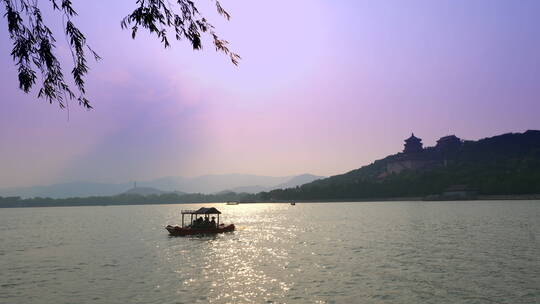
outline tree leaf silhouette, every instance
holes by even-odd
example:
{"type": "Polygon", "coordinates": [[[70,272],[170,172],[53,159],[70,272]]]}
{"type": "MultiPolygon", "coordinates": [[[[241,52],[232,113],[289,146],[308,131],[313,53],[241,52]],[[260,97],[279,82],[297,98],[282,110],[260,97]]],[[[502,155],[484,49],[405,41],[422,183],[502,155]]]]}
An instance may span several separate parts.
{"type": "MultiPolygon", "coordinates": [[[[62,108],[66,107],[69,100],[77,100],[80,105],[88,109],[92,108],[90,100],[86,97],[85,78],[89,71],[87,60],[88,51],[97,62],[102,58],[88,45],[84,34],[74,23],[72,19],[78,15],[71,0],[49,0],[52,9],[60,14],[63,20],[64,34],[67,39],[73,62],[71,74],[75,89],[75,93],[64,77],[62,66],[56,55],[56,40],[54,34],[45,23],[37,0],[0,0],[4,5],[6,11],[4,16],[7,20],[8,32],[13,44],[11,54],[18,71],[19,88],[26,93],[30,92],[34,85],[39,84],[37,98],[43,98],[52,104],[56,102],[62,108]]],[[[240,59],[239,55],[229,50],[227,41],[220,39],[214,28],[199,11],[192,0],[177,0],[172,3],[168,0],[137,0],[135,9],[121,20],[121,28],[126,29],[131,28],[131,38],[135,39],[139,28],[148,30],[151,34],[155,34],[165,48],[170,47],[169,31],[174,32],[174,39],[179,40],[187,39],[194,50],[202,49],[202,35],[207,33],[211,37],[216,50],[225,53],[234,65],[238,65],[240,59]]],[[[217,12],[226,19],[230,20],[230,15],[221,5],[219,1],[215,1],[217,12]]]]}

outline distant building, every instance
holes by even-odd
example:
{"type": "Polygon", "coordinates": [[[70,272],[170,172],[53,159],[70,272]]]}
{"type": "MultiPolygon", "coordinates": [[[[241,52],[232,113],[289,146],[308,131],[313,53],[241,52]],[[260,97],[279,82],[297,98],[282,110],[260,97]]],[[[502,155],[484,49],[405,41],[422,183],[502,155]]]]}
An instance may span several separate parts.
{"type": "Polygon", "coordinates": [[[461,139],[454,135],[451,135],[440,138],[437,142],[436,149],[441,152],[455,151],[457,150],[461,147],[462,143],[461,139]]]}
{"type": "Polygon", "coordinates": [[[406,170],[414,171],[419,170],[425,170],[441,166],[446,166],[452,162],[452,155],[462,147],[463,141],[455,135],[446,136],[439,139],[435,147],[431,147],[423,148],[422,140],[413,134],[405,140],[403,152],[398,154],[392,159],[387,162],[385,170],[378,175],[378,178],[384,178],[393,174],[399,174],[406,170]]]}
{"type": "Polygon", "coordinates": [[[412,133],[411,137],[407,138],[405,142],[403,153],[407,154],[410,153],[415,153],[422,152],[423,149],[421,139],[414,136],[414,133],[412,133]]]}
{"type": "Polygon", "coordinates": [[[400,154],[395,160],[391,161],[386,164],[386,170],[379,175],[379,178],[383,178],[391,174],[398,174],[405,170],[416,170],[424,168],[432,164],[432,160],[426,159],[422,153],[420,153],[424,151],[421,139],[414,136],[414,132],[409,138],[405,139],[403,154],[400,154]]]}

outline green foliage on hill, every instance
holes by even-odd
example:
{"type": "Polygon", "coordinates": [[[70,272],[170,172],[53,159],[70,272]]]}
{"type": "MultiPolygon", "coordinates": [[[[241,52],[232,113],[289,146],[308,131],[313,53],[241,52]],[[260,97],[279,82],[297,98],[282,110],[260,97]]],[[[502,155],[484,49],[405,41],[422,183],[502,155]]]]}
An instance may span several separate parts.
{"type": "Polygon", "coordinates": [[[432,160],[438,157],[441,164],[428,169],[416,170],[406,170],[398,174],[391,174],[383,178],[379,177],[386,169],[387,164],[398,159],[400,155],[393,155],[364,167],[339,175],[320,180],[298,187],[261,193],[260,198],[264,200],[306,200],[380,198],[403,197],[417,197],[443,193],[450,186],[459,184],[465,185],[481,194],[487,195],[508,194],[529,194],[540,193],[540,131],[528,131],[524,133],[512,134],[506,134],[476,141],[465,141],[458,150],[449,152],[439,153],[433,148],[426,149],[418,156],[420,160],[432,160]],[[442,164],[446,159],[446,167],[442,164]]]}

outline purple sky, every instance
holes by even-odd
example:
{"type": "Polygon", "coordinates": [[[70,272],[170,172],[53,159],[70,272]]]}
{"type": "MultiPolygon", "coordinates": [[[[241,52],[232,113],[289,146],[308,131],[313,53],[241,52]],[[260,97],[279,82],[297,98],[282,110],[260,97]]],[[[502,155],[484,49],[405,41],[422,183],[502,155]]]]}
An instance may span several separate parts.
{"type": "MultiPolygon", "coordinates": [[[[95,109],[87,112],[73,102],[67,112],[18,90],[15,68],[12,62],[5,18],[0,20],[0,187],[55,183],[79,180],[106,182],[124,182],[166,176],[189,176],[220,173],[247,173],[265,175],[288,175],[306,173],[329,175],[345,172],[401,150],[403,141],[413,131],[429,146],[440,137],[451,133],[466,139],[477,139],[503,133],[540,129],[540,20],[540,0],[452,0],[444,1],[276,0],[272,1],[224,0],[223,4],[233,16],[230,22],[223,21],[208,9],[210,1],[199,0],[222,35],[243,58],[239,67],[234,67],[225,56],[214,52],[209,43],[203,52],[192,52],[187,44],[175,43],[171,49],[164,50],[155,38],[142,33],[132,41],[129,32],[120,30],[120,19],[135,7],[135,1],[76,1],[74,3],[80,15],[75,21],[86,34],[91,45],[104,59],[99,63],[93,63],[86,84],[95,109]]],[[[67,55],[63,34],[58,32],[60,54],[67,55]]],[[[72,69],[68,59],[64,68],[72,69]]]]}

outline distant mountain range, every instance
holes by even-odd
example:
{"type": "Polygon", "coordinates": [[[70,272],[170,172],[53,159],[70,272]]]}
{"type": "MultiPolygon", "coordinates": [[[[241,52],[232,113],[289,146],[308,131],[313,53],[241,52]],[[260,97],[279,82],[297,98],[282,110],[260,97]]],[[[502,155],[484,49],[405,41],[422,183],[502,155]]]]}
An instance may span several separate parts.
{"type": "Polygon", "coordinates": [[[157,189],[149,187],[134,187],[123,193],[123,194],[130,195],[140,195],[144,196],[151,195],[160,195],[166,193],[168,193],[167,192],[157,189]]]}
{"type": "Polygon", "coordinates": [[[148,195],[155,194],[157,195],[170,192],[183,193],[199,193],[210,194],[225,191],[252,193],[296,186],[319,179],[324,177],[307,174],[292,176],[276,177],[241,174],[224,174],[222,175],[206,175],[192,178],[180,177],[165,177],[147,181],[139,181],[135,189],[131,183],[119,184],[114,184],[87,182],[77,182],[57,184],[45,186],[17,187],[0,189],[0,196],[43,197],[59,198],[76,197],[101,196],[110,196],[124,193],[131,194],[148,195]]]}
{"type": "Polygon", "coordinates": [[[251,194],[278,189],[293,188],[325,177],[308,174],[301,174],[303,175],[294,176],[286,181],[281,183],[277,185],[269,186],[263,186],[259,185],[253,186],[247,186],[237,187],[229,189],[229,191],[237,193],[253,193],[251,194]]]}
{"type": "Polygon", "coordinates": [[[52,184],[54,185],[42,186],[16,187],[0,189],[0,196],[10,196],[33,197],[47,197],[56,198],[79,197],[83,197],[103,195],[106,196],[115,195],[126,191],[130,188],[130,184],[114,184],[85,182],[70,182],[72,183],[52,184]]]}
{"type": "Polygon", "coordinates": [[[324,177],[309,174],[305,174],[294,176],[275,177],[243,174],[224,174],[222,175],[205,175],[192,178],[178,177],[166,177],[144,182],[137,182],[140,186],[156,188],[165,191],[180,191],[190,193],[216,193],[222,191],[228,191],[254,193],[262,191],[280,188],[293,187],[297,186],[299,182],[304,183],[310,182],[324,177]]]}

